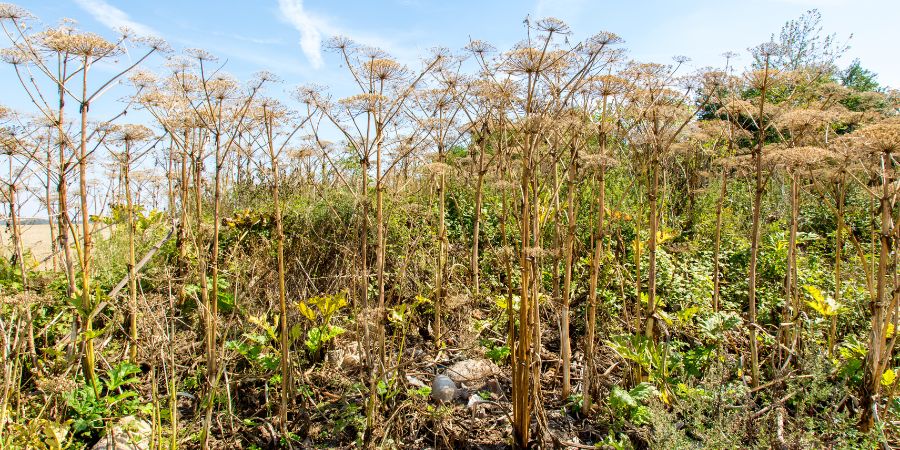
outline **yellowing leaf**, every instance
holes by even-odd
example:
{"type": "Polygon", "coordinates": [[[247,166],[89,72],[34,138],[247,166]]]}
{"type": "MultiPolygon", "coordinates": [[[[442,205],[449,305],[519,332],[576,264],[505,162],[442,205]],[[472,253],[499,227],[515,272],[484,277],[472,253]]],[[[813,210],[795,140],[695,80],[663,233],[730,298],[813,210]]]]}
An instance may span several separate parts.
{"type": "Polygon", "coordinates": [[[896,372],[892,369],[886,369],[882,376],[881,383],[884,386],[889,386],[893,385],[896,380],[896,372]]]}
{"type": "Polygon", "coordinates": [[[316,312],[311,309],[305,302],[302,301],[297,303],[297,306],[302,315],[308,319],[309,321],[314,322],[317,316],[316,312]]]}
{"type": "Polygon", "coordinates": [[[661,230],[657,232],[657,242],[659,243],[663,243],[668,241],[677,236],[677,234],[669,230],[661,230]]]}
{"type": "Polygon", "coordinates": [[[839,312],[840,306],[833,298],[824,296],[822,292],[816,286],[806,285],[804,287],[811,300],[806,301],[806,304],[824,317],[830,317],[835,315],[839,312]]]}

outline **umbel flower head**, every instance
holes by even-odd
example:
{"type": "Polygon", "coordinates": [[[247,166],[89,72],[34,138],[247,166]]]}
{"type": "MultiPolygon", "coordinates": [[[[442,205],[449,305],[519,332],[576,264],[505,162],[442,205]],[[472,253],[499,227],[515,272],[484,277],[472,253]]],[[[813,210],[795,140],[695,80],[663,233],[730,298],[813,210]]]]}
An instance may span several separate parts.
{"type": "Polygon", "coordinates": [[[12,47],[0,50],[0,59],[9,64],[16,66],[27,64],[33,61],[33,56],[30,54],[17,47],[12,47]]]}
{"type": "Polygon", "coordinates": [[[146,126],[138,124],[126,124],[118,127],[113,133],[113,138],[117,141],[131,143],[133,143],[147,140],[153,137],[153,132],[146,126]]]}
{"type": "Polygon", "coordinates": [[[405,72],[405,71],[402,65],[390,58],[373,58],[363,63],[363,68],[368,76],[375,80],[384,81],[394,80],[401,77],[405,72]]]}
{"type": "Polygon", "coordinates": [[[7,155],[12,155],[18,153],[21,149],[21,142],[9,128],[0,129],[0,153],[7,155]]]}
{"type": "Polygon", "coordinates": [[[825,149],[815,146],[810,146],[792,147],[780,146],[770,152],[764,157],[770,164],[790,170],[801,169],[811,169],[834,157],[832,153],[825,149]]]}
{"type": "Polygon", "coordinates": [[[900,152],[900,118],[893,118],[867,126],[853,133],[859,138],[856,141],[858,149],[872,153],[886,153],[890,154],[900,152]]]}
{"type": "Polygon", "coordinates": [[[108,41],[101,36],[93,33],[74,33],[66,36],[63,41],[70,53],[87,58],[103,57],[112,55],[119,50],[116,45],[108,41]]]}
{"type": "Polygon", "coordinates": [[[468,51],[474,54],[482,56],[488,53],[494,52],[497,49],[490,44],[484,41],[478,40],[473,40],[464,48],[468,51]]]}
{"type": "Polygon", "coordinates": [[[387,101],[387,97],[377,94],[363,93],[365,94],[358,94],[348,97],[339,100],[339,103],[352,112],[375,112],[379,106],[387,101]]]}
{"type": "Polygon", "coordinates": [[[571,31],[568,25],[560,19],[552,17],[548,17],[540,20],[536,24],[536,28],[539,30],[544,31],[548,33],[559,34],[567,34],[571,31]]]}
{"type": "Polygon", "coordinates": [[[13,4],[7,3],[0,3],[0,20],[19,21],[32,18],[33,17],[31,13],[25,9],[13,4]]]}

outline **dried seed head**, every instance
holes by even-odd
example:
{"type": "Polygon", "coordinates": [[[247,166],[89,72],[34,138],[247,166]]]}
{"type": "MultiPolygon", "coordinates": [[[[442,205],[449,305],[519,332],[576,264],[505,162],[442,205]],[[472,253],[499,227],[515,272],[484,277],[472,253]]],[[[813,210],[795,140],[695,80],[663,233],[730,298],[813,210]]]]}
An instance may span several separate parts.
{"type": "Polygon", "coordinates": [[[384,58],[376,58],[366,61],[363,65],[364,69],[367,74],[374,79],[382,81],[392,80],[398,78],[404,74],[404,67],[392,59],[384,58]]]}
{"type": "Polygon", "coordinates": [[[217,61],[218,59],[216,56],[205,50],[197,48],[193,48],[185,50],[185,54],[190,57],[195,59],[201,62],[208,62],[217,61]]]}
{"type": "Polygon", "coordinates": [[[345,51],[354,48],[355,44],[351,39],[345,36],[334,36],[325,41],[323,45],[324,48],[332,50],[345,51]]]}
{"type": "Polygon", "coordinates": [[[349,110],[359,112],[373,112],[377,111],[378,107],[387,101],[387,97],[377,94],[363,93],[365,94],[358,94],[338,100],[338,102],[349,110]]]}
{"type": "Polygon", "coordinates": [[[8,48],[0,50],[0,58],[5,62],[14,66],[23,65],[32,62],[32,55],[16,47],[8,48]]]}
{"type": "Polygon", "coordinates": [[[253,84],[262,83],[267,83],[269,82],[274,83],[278,83],[282,80],[275,74],[269,71],[264,70],[255,73],[253,77],[256,82],[253,84]]]}
{"type": "Polygon", "coordinates": [[[800,147],[784,147],[776,148],[764,155],[764,159],[770,164],[790,170],[801,169],[809,169],[821,164],[834,156],[831,152],[822,148],[814,146],[804,146],[800,147]]]}
{"type": "Polygon", "coordinates": [[[235,95],[239,85],[238,81],[234,78],[228,75],[220,74],[206,83],[206,88],[210,97],[221,101],[235,95]]]}
{"type": "Polygon", "coordinates": [[[494,52],[496,50],[493,46],[488,43],[484,41],[478,40],[471,40],[465,49],[477,55],[483,55],[494,52]]]}
{"type": "Polygon", "coordinates": [[[32,18],[33,16],[29,11],[16,5],[8,3],[0,3],[0,20],[19,21],[32,18]]]}
{"type": "Polygon", "coordinates": [[[608,46],[622,43],[624,41],[617,35],[610,32],[602,31],[592,36],[585,42],[584,51],[590,54],[595,54],[601,51],[608,46]]]}
{"type": "Polygon", "coordinates": [[[117,127],[119,128],[113,130],[113,139],[120,142],[134,143],[147,140],[153,137],[153,132],[146,126],[138,124],[128,124],[117,127]]]}
{"type": "Polygon", "coordinates": [[[170,53],[172,50],[170,45],[163,39],[159,37],[153,36],[142,36],[132,39],[135,42],[143,45],[157,52],[164,53],[170,53]]]}
{"type": "Polygon", "coordinates": [[[325,87],[320,85],[310,84],[299,86],[295,91],[295,97],[302,103],[309,105],[318,107],[323,105],[327,101],[319,93],[325,91],[325,87]]]}
{"type": "Polygon", "coordinates": [[[61,395],[68,394],[75,391],[77,388],[76,382],[68,376],[51,376],[44,378],[38,378],[36,381],[36,385],[39,390],[50,395],[61,395]]]}
{"type": "Polygon", "coordinates": [[[547,32],[553,34],[568,34],[570,31],[570,29],[566,23],[559,19],[553,17],[550,17],[539,20],[536,24],[536,29],[547,32]]]}
{"type": "Polygon", "coordinates": [[[74,33],[66,36],[64,42],[67,46],[67,51],[73,54],[87,58],[110,56],[119,50],[116,45],[99,35],[92,33],[74,33]]]}
{"type": "Polygon", "coordinates": [[[856,142],[860,150],[873,153],[886,153],[891,154],[900,151],[900,119],[895,117],[872,125],[867,126],[855,132],[859,138],[856,142]]]}
{"type": "Polygon", "coordinates": [[[158,82],[158,78],[152,72],[145,70],[138,70],[129,75],[129,80],[134,87],[140,90],[149,88],[153,86],[158,82]]]}

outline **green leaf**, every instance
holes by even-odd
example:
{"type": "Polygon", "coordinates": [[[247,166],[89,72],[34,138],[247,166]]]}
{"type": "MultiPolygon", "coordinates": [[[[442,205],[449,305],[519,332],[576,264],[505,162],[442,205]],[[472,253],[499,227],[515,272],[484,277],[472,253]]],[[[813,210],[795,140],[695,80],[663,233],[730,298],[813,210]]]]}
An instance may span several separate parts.
{"type": "Polygon", "coordinates": [[[615,409],[622,411],[628,411],[639,406],[637,400],[628,392],[618,386],[614,386],[611,391],[609,399],[610,405],[615,409]]]}
{"type": "Polygon", "coordinates": [[[629,395],[635,399],[641,401],[645,400],[649,398],[654,395],[658,395],[659,391],[651,384],[646,382],[642,382],[633,388],[629,391],[629,395]]]}

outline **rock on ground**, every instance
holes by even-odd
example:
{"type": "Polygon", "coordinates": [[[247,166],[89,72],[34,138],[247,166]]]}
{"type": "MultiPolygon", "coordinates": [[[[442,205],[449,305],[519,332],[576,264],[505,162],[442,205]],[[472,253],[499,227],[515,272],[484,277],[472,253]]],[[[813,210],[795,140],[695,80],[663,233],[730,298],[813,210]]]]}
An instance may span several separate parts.
{"type": "Polygon", "coordinates": [[[121,419],[107,431],[106,435],[99,440],[91,449],[94,450],[148,450],[150,445],[152,429],[151,425],[146,421],[138,419],[133,416],[126,416],[121,419]]]}
{"type": "Polygon", "coordinates": [[[438,375],[433,378],[432,385],[431,395],[434,400],[445,403],[454,400],[457,394],[457,387],[455,382],[449,377],[445,375],[438,375]]]}
{"type": "Polygon", "coordinates": [[[448,368],[444,373],[457,383],[465,382],[469,382],[481,380],[497,374],[501,371],[495,363],[487,359],[469,359],[455,363],[448,368]]]}

